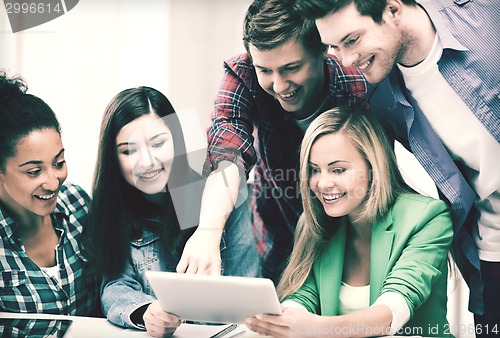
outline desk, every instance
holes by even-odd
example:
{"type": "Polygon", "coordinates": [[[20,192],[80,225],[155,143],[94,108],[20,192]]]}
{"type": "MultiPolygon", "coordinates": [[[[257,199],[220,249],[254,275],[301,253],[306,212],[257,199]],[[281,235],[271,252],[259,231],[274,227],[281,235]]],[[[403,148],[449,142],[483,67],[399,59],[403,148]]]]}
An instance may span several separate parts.
{"type": "MultiPolygon", "coordinates": [[[[49,319],[53,320],[60,319],[69,319],[73,321],[63,338],[115,338],[146,338],[151,337],[144,331],[122,328],[114,325],[104,318],[69,316],[57,315],[37,314],[15,313],[0,312],[0,318],[29,319],[49,319]]],[[[228,325],[214,326],[186,324],[181,324],[176,331],[172,338],[208,338],[226,327],[228,325]]],[[[259,335],[250,331],[246,326],[241,325],[230,333],[221,338],[248,338],[269,337],[259,335]]],[[[387,336],[383,338],[399,337],[401,336],[387,336]]],[[[2,336],[2,329],[0,326],[0,336],[2,336]]],[[[45,336],[48,337],[57,337],[55,336],[45,336]]],[[[405,337],[408,338],[421,336],[405,337]]]]}
{"type": "MultiPolygon", "coordinates": [[[[117,337],[144,338],[151,337],[144,331],[129,329],[125,329],[114,325],[104,318],[69,316],[58,315],[38,314],[14,313],[0,312],[0,318],[23,319],[48,319],[52,320],[63,319],[69,319],[73,321],[63,338],[101,338],[99,337],[112,338],[117,337]]],[[[176,331],[173,338],[207,338],[225,328],[228,325],[217,326],[213,326],[186,324],[181,324],[176,331]]],[[[223,338],[230,338],[236,334],[238,338],[249,337],[263,337],[248,330],[244,325],[241,325],[223,338]]],[[[0,334],[2,332],[0,327],[0,334]]]]}

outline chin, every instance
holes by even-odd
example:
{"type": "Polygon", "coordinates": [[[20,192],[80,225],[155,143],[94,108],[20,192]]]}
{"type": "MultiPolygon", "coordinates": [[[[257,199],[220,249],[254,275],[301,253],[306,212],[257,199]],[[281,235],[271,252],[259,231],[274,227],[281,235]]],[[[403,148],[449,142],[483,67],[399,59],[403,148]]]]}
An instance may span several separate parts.
{"type": "Polygon", "coordinates": [[[141,181],[139,180],[135,182],[134,187],[143,193],[146,194],[152,195],[166,191],[166,187],[168,179],[167,178],[163,179],[161,177],[157,177],[153,182],[147,182],[141,181]]]}
{"type": "Polygon", "coordinates": [[[166,191],[165,185],[161,186],[163,187],[138,187],[139,190],[145,194],[150,195],[154,195],[166,191]]]}
{"type": "Polygon", "coordinates": [[[339,212],[334,211],[330,210],[328,209],[330,208],[324,208],[325,214],[330,217],[339,217],[344,215],[340,215],[339,212]]]}
{"type": "Polygon", "coordinates": [[[387,69],[378,67],[380,68],[374,68],[369,72],[373,74],[364,74],[366,79],[369,83],[376,84],[381,82],[386,78],[388,77],[392,69],[392,68],[387,69]]]}

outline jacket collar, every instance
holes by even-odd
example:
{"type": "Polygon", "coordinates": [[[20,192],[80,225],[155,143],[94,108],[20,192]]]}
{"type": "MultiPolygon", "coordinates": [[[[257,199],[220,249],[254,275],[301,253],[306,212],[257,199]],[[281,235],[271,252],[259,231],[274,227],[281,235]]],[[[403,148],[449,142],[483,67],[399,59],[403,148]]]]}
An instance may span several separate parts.
{"type": "MultiPolygon", "coordinates": [[[[324,287],[319,294],[322,314],[329,315],[337,315],[339,306],[338,297],[340,289],[344,260],[347,223],[342,221],[340,228],[332,237],[328,243],[321,257],[320,265],[315,270],[316,277],[318,285],[324,287]],[[332,299],[338,300],[332,302],[332,299]]],[[[375,301],[382,287],[386,272],[383,268],[387,266],[387,263],[391,254],[394,237],[392,211],[389,211],[385,217],[372,225],[372,232],[370,262],[370,305],[375,301]]]]}
{"type": "Polygon", "coordinates": [[[439,12],[440,8],[436,6],[435,2],[431,1],[417,0],[418,4],[425,10],[432,22],[441,41],[443,49],[453,49],[463,51],[469,50],[459,42],[450,31],[445,24],[441,18],[441,14],[439,12]]]}
{"type": "Polygon", "coordinates": [[[374,302],[378,296],[383,284],[387,272],[381,267],[386,267],[390,257],[393,245],[394,236],[394,232],[392,229],[393,220],[392,213],[392,209],[390,209],[386,216],[380,221],[373,224],[372,229],[372,234],[370,256],[370,305],[374,302]]]}

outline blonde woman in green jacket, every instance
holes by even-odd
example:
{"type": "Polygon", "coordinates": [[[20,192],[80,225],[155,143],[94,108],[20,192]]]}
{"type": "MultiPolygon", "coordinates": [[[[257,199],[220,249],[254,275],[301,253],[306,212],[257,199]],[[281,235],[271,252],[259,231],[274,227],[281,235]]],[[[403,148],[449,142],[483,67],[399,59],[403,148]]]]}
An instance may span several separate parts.
{"type": "Polygon", "coordinates": [[[304,210],[297,227],[293,252],[277,289],[283,302],[283,312],[281,316],[260,315],[247,319],[247,326],[258,333],[280,337],[360,337],[392,335],[450,336],[450,328],[446,318],[447,300],[447,256],[453,233],[449,210],[444,202],[416,194],[406,186],[398,169],[393,151],[384,130],[366,110],[341,107],[327,111],[314,120],[306,131],[301,147],[300,159],[301,189],[304,210]]]}

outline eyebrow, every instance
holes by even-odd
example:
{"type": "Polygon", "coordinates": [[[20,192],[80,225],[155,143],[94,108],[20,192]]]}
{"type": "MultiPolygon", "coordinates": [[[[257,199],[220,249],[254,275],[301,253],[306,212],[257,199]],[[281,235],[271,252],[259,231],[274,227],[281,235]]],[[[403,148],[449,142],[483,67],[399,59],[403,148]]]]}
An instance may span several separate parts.
{"type": "MultiPolygon", "coordinates": [[[[300,60],[293,61],[277,68],[280,69],[280,70],[284,68],[290,67],[291,66],[295,66],[300,64],[304,62],[303,61],[302,59],[298,59],[300,60]]],[[[255,69],[256,68],[263,69],[269,69],[269,68],[262,66],[254,64],[255,69]]]]}
{"type": "MultiPolygon", "coordinates": [[[[44,162],[40,160],[31,160],[19,165],[19,167],[21,167],[32,164],[37,165],[41,164],[44,162]]],[[[64,148],[60,150],[54,158],[56,159],[57,158],[62,155],[62,154],[65,150],[64,148]]]]}
{"type": "MultiPolygon", "coordinates": [[[[154,140],[155,139],[163,135],[166,135],[167,133],[168,132],[164,132],[157,134],[148,139],[148,141],[154,140]]],[[[121,146],[127,145],[133,145],[136,143],[134,142],[124,142],[117,144],[117,148],[121,146]]]]}
{"type": "MultiPolygon", "coordinates": [[[[327,164],[327,166],[331,166],[332,165],[343,162],[350,163],[349,161],[345,160],[337,160],[333,161],[327,164]]],[[[311,165],[319,167],[318,165],[314,163],[309,161],[309,165],[311,165]]]]}

